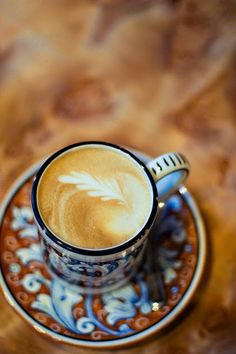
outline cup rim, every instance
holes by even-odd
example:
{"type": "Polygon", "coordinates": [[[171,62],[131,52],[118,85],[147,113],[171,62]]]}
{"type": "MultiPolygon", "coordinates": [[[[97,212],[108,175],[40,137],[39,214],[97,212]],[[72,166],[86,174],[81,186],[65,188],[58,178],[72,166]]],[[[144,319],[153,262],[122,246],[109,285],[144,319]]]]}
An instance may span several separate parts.
{"type": "Polygon", "coordinates": [[[151,174],[145,164],[135,155],[127,149],[115,144],[101,141],[85,141],[81,142],[75,143],[62,148],[55,152],[46,159],[40,167],[34,178],[31,193],[31,203],[34,216],[43,238],[44,234],[53,242],[57,245],[71,252],[78,254],[92,256],[99,256],[108,255],[124,251],[132,246],[144,235],[146,231],[150,229],[156,217],[158,206],[158,194],[156,184],[151,174]],[[152,205],[149,216],[141,229],[134,235],[126,241],[121,244],[116,245],[112,247],[98,249],[84,248],[75,246],[65,241],[60,238],[50,230],[41,217],[37,203],[37,190],[42,174],[52,161],[62,154],[71,149],[88,145],[97,145],[108,146],[121,151],[127,154],[141,166],[149,180],[152,191],[152,205]]]}

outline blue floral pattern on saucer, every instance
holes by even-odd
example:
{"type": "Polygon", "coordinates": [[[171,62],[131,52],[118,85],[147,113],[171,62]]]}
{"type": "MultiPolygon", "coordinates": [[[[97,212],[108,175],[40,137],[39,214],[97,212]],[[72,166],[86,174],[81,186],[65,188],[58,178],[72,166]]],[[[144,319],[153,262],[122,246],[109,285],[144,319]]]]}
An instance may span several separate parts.
{"type": "MultiPolygon", "coordinates": [[[[53,278],[43,262],[42,251],[37,229],[33,219],[28,192],[33,182],[29,175],[14,191],[8,201],[2,217],[0,236],[1,274],[3,289],[8,300],[14,303],[18,310],[28,322],[33,323],[35,328],[57,339],[70,343],[92,347],[97,346],[111,347],[117,343],[127,343],[143,337],[145,333],[150,334],[167,319],[184,298],[185,294],[192,286],[198,264],[199,238],[192,213],[183,195],[179,192],[167,201],[153,235],[152,244],[155,250],[155,256],[158,260],[167,298],[166,304],[161,308],[157,310],[150,298],[148,280],[147,254],[141,267],[134,278],[118,289],[99,295],[84,295],[74,286],[69,285],[59,278],[53,278]]],[[[80,263],[79,267],[84,267],[80,263]]]]}

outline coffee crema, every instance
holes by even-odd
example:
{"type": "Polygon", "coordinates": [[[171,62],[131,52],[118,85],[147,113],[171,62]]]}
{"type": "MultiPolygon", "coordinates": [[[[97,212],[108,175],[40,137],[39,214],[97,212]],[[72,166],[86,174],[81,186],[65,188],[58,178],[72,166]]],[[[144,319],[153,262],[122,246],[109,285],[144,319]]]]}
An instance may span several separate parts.
{"type": "Polygon", "coordinates": [[[127,154],[106,146],[95,146],[82,146],[68,150],[53,160],[43,173],[40,179],[37,192],[37,203],[40,214],[47,227],[59,238],[72,245],[83,248],[98,249],[112,247],[123,243],[134,236],[144,225],[150,215],[152,203],[152,192],[150,183],[142,167],[127,154]]]}

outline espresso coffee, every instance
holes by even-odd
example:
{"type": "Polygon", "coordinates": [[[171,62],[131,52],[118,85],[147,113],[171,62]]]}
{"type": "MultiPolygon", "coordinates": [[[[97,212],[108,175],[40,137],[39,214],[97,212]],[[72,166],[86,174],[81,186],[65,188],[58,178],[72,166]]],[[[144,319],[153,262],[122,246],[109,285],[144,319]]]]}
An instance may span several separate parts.
{"type": "Polygon", "coordinates": [[[121,244],[135,235],[143,227],[151,212],[152,202],[152,187],[141,165],[126,153],[107,146],[92,145],[73,148],[56,157],[44,171],[40,179],[37,192],[37,203],[40,214],[47,227],[59,238],[68,243],[78,247],[95,249],[108,248],[121,244]]]}

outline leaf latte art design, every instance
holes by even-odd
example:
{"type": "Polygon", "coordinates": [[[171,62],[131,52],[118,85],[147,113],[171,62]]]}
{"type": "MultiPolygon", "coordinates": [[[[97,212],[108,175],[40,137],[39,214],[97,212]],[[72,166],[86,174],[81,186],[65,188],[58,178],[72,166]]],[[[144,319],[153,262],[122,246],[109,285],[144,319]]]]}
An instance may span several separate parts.
{"type": "Polygon", "coordinates": [[[125,203],[124,195],[123,194],[118,183],[114,178],[108,179],[103,179],[96,177],[91,176],[88,172],[77,172],[73,171],[68,175],[63,175],[58,177],[59,181],[66,184],[74,184],[80,190],[87,191],[88,196],[99,197],[102,201],[116,200],[121,203],[125,203]]]}

